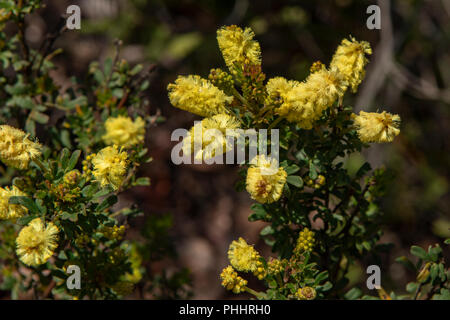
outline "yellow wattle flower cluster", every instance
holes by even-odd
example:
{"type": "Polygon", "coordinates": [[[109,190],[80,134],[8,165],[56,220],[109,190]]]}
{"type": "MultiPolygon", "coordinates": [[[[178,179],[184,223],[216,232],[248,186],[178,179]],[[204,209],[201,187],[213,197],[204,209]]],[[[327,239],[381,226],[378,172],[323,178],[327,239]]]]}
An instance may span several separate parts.
{"type": "Polygon", "coordinates": [[[93,156],[91,161],[93,165],[92,173],[97,181],[103,186],[111,185],[115,191],[117,190],[123,182],[127,169],[128,161],[128,156],[126,152],[119,150],[117,146],[113,145],[102,149],[97,154],[93,156]]]}
{"type": "Polygon", "coordinates": [[[233,72],[236,65],[241,66],[245,64],[256,65],[261,65],[261,51],[259,43],[253,39],[255,35],[253,31],[248,27],[243,30],[237,26],[233,25],[223,27],[217,31],[217,38],[218,44],[224,58],[225,62],[229,69],[233,72]]]}
{"type": "Polygon", "coordinates": [[[196,75],[190,75],[188,76],[179,76],[173,84],[168,84],[169,98],[172,105],[180,109],[205,117],[209,117],[218,114],[226,113],[226,106],[233,101],[233,97],[227,95],[221,90],[214,86],[211,82],[196,75]]]}
{"type": "Polygon", "coordinates": [[[255,250],[253,246],[247,244],[245,240],[241,236],[237,241],[233,240],[229,247],[228,253],[228,257],[231,264],[236,270],[246,272],[254,272],[257,270],[260,257],[259,253],[255,250]]]}
{"type": "Polygon", "coordinates": [[[30,161],[35,159],[41,155],[41,145],[28,139],[29,135],[22,131],[8,125],[0,125],[0,160],[4,162],[6,165],[21,169],[27,169],[30,161]]]}
{"type": "Polygon", "coordinates": [[[392,142],[395,136],[397,136],[400,132],[399,126],[401,121],[400,116],[391,114],[384,111],[381,113],[371,113],[360,111],[359,115],[353,114],[352,117],[360,140],[366,143],[375,142],[379,143],[392,142]]]}
{"type": "Polygon", "coordinates": [[[341,43],[338,47],[334,55],[330,64],[330,68],[334,68],[338,69],[354,92],[355,92],[365,76],[365,67],[369,60],[367,59],[366,55],[372,55],[372,50],[369,43],[365,41],[358,42],[355,38],[351,37],[348,39],[343,39],[341,43]]]}
{"type": "Polygon", "coordinates": [[[315,241],[314,236],[314,232],[308,229],[309,228],[304,228],[299,234],[299,236],[297,240],[297,244],[295,250],[295,252],[299,254],[305,252],[311,252],[313,248],[315,241]]]}
{"type": "Polygon", "coordinates": [[[324,110],[332,106],[335,101],[342,98],[347,88],[347,83],[337,69],[329,69],[321,68],[308,76],[304,82],[292,81],[279,77],[270,80],[266,86],[267,91],[270,97],[278,97],[281,103],[275,111],[278,115],[285,117],[288,121],[297,123],[300,128],[307,129],[311,129],[315,121],[319,119],[324,110]]]}
{"type": "Polygon", "coordinates": [[[28,211],[25,207],[15,204],[9,204],[10,197],[17,196],[27,196],[19,189],[13,185],[11,189],[8,187],[0,188],[0,219],[16,219],[21,217],[25,215],[28,211]]]}
{"type": "Polygon", "coordinates": [[[281,197],[287,177],[287,173],[282,167],[278,167],[278,163],[276,160],[264,155],[258,155],[251,161],[252,165],[247,171],[246,188],[251,196],[251,198],[261,203],[271,203],[277,201],[281,197]]]}
{"type": "Polygon", "coordinates": [[[105,126],[106,132],[102,138],[104,142],[108,145],[117,145],[122,147],[129,148],[144,142],[145,134],[145,121],[141,117],[137,117],[134,122],[130,117],[121,116],[116,117],[112,117],[108,118],[105,122],[105,126]]]}
{"type": "Polygon", "coordinates": [[[16,240],[17,249],[16,252],[22,262],[29,266],[37,266],[45,263],[53,254],[57,246],[58,236],[59,229],[51,222],[45,226],[43,221],[39,218],[33,220],[25,227],[21,230],[16,240]]]}
{"type": "Polygon", "coordinates": [[[237,136],[237,133],[231,130],[239,128],[240,124],[238,120],[234,117],[226,114],[219,114],[208,118],[206,118],[192,127],[187,135],[183,140],[183,152],[188,155],[194,153],[195,159],[212,159],[214,157],[232,150],[232,142],[227,140],[227,135],[230,137],[237,136]]]}
{"type": "Polygon", "coordinates": [[[227,266],[229,267],[224,268],[220,276],[222,280],[222,286],[236,294],[245,291],[247,283],[247,281],[242,278],[243,277],[238,276],[237,272],[234,270],[232,266],[227,266]]]}
{"type": "Polygon", "coordinates": [[[296,295],[297,299],[302,300],[312,300],[316,298],[316,292],[314,288],[306,286],[307,287],[301,288],[299,288],[295,295],[296,295]]]}

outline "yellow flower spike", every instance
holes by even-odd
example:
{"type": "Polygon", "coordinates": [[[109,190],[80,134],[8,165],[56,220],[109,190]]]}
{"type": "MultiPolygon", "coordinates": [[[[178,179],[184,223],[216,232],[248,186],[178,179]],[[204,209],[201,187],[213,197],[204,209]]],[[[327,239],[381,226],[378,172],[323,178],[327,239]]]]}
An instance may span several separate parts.
{"type": "Polygon", "coordinates": [[[296,254],[300,254],[304,252],[311,252],[315,243],[314,232],[308,229],[309,228],[304,228],[299,234],[296,247],[294,251],[296,254]]]}
{"type": "Polygon", "coordinates": [[[313,73],[303,82],[295,82],[291,81],[287,84],[293,88],[289,91],[287,85],[283,87],[282,103],[276,110],[277,114],[284,117],[291,122],[296,122],[299,127],[305,129],[312,129],[314,122],[319,119],[323,111],[332,106],[335,101],[342,98],[347,87],[347,83],[337,69],[328,70],[324,68],[313,73]]]}
{"type": "Polygon", "coordinates": [[[222,286],[228,290],[229,290],[237,294],[246,290],[247,281],[242,278],[243,277],[238,276],[237,272],[234,270],[232,266],[227,266],[229,267],[224,268],[221,274],[220,273],[220,277],[222,280],[222,286]]]}
{"type": "Polygon", "coordinates": [[[358,42],[355,38],[351,37],[348,39],[343,39],[341,43],[338,47],[334,55],[330,64],[330,68],[337,68],[351,87],[354,93],[365,76],[365,67],[368,62],[366,55],[372,55],[372,50],[369,43],[365,41],[358,42]]]}
{"type": "Polygon", "coordinates": [[[265,157],[264,155],[257,155],[252,161],[252,166],[247,170],[246,188],[249,193],[251,198],[261,203],[271,203],[279,200],[282,194],[285,183],[288,175],[282,167],[278,168],[278,164],[276,160],[269,157],[265,157]]]}
{"type": "Polygon", "coordinates": [[[32,266],[37,266],[45,263],[53,254],[57,246],[58,236],[59,229],[51,222],[45,226],[43,221],[39,218],[36,218],[20,231],[16,241],[17,248],[16,252],[22,262],[27,265],[32,266]]]}
{"type": "Polygon", "coordinates": [[[108,145],[116,145],[128,148],[132,147],[136,145],[144,142],[145,132],[145,121],[141,117],[137,117],[134,121],[131,118],[123,116],[119,116],[114,118],[112,117],[108,118],[105,123],[106,134],[102,138],[104,142],[108,145]]]}
{"type": "Polygon", "coordinates": [[[124,151],[120,151],[117,146],[109,146],[99,151],[92,160],[92,163],[94,168],[92,173],[97,181],[103,186],[111,185],[115,191],[117,190],[124,180],[127,169],[128,161],[128,154],[124,151]]]}
{"type": "Polygon", "coordinates": [[[261,51],[259,43],[253,39],[255,35],[253,31],[249,28],[242,29],[237,26],[233,25],[220,28],[217,32],[217,38],[218,44],[224,58],[225,62],[232,73],[237,65],[243,66],[244,64],[257,65],[261,65],[261,51]]]}
{"type": "Polygon", "coordinates": [[[227,95],[221,90],[214,86],[211,82],[196,75],[191,75],[187,76],[179,76],[173,84],[168,84],[169,97],[171,104],[175,107],[204,117],[208,117],[227,112],[226,106],[233,101],[233,97],[227,95]]]}
{"type": "Polygon", "coordinates": [[[183,141],[183,152],[188,155],[196,152],[193,156],[197,159],[204,159],[204,160],[213,158],[219,155],[215,152],[222,150],[222,154],[232,150],[232,145],[227,139],[227,134],[229,136],[233,134],[232,130],[227,133],[227,129],[237,129],[240,125],[239,121],[235,117],[224,114],[219,114],[205,119],[193,126],[183,141]],[[216,130],[218,130],[217,134],[215,134],[216,130]],[[196,143],[198,147],[194,147],[196,143]]]}
{"type": "Polygon", "coordinates": [[[371,113],[360,111],[359,115],[353,114],[352,117],[359,137],[361,141],[367,143],[374,142],[379,143],[392,142],[395,136],[397,136],[400,132],[400,116],[391,114],[384,111],[381,113],[371,113]]]}
{"type": "Polygon", "coordinates": [[[29,162],[35,159],[41,155],[41,145],[28,139],[28,134],[27,134],[21,130],[15,128],[8,125],[0,125],[0,158],[6,165],[21,169],[27,169],[29,165],[29,162]]]}
{"type": "Polygon", "coordinates": [[[14,219],[19,218],[23,216],[28,212],[27,208],[20,205],[13,204],[9,204],[9,199],[14,196],[26,196],[26,194],[19,189],[13,185],[11,189],[8,187],[0,188],[0,219],[14,219]]]}

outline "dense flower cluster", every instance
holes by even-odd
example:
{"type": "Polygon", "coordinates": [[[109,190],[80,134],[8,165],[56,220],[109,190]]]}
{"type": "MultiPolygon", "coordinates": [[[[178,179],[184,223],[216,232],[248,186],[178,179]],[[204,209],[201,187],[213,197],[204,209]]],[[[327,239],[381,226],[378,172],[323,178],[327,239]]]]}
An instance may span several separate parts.
{"type": "Polygon", "coordinates": [[[354,121],[360,140],[367,143],[374,142],[380,143],[387,142],[392,142],[395,136],[397,136],[400,132],[399,125],[400,127],[400,117],[397,115],[393,115],[384,111],[381,113],[371,113],[360,111],[359,115],[353,115],[354,121]]]}
{"type": "Polygon", "coordinates": [[[233,101],[233,97],[228,96],[209,81],[197,75],[191,75],[187,76],[179,76],[173,84],[168,84],[169,98],[172,105],[178,108],[204,117],[208,117],[227,112],[226,106],[233,101]]]}
{"type": "Polygon", "coordinates": [[[260,257],[257,251],[251,246],[247,244],[243,238],[239,238],[238,241],[232,241],[229,248],[228,253],[228,257],[232,266],[238,271],[249,272],[254,272],[257,268],[257,263],[260,257]]]}
{"type": "Polygon", "coordinates": [[[229,267],[224,268],[220,276],[222,280],[222,286],[236,294],[243,292],[246,289],[247,281],[242,278],[243,277],[238,276],[237,272],[234,270],[232,266],[227,266],[229,267]]]}
{"type": "Polygon", "coordinates": [[[286,181],[287,175],[285,171],[282,167],[278,168],[278,164],[276,160],[262,155],[260,155],[252,160],[252,165],[248,170],[246,184],[247,190],[253,199],[261,203],[271,203],[276,201],[280,198],[286,181]]]}
{"type": "Polygon", "coordinates": [[[236,65],[241,66],[244,64],[257,65],[261,65],[261,51],[259,43],[253,39],[255,35],[253,31],[249,28],[242,29],[237,26],[233,25],[231,26],[227,26],[222,28],[217,31],[217,40],[227,66],[230,70],[234,70],[236,65]]]}
{"type": "Polygon", "coordinates": [[[33,220],[25,227],[21,230],[16,240],[17,248],[17,253],[21,261],[25,264],[31,266],[37,266],[46,262],[52,255],[57,246],[58,236],[59,229],[51,222],[45,225],[41,218],[37,218],[33,220]]]}
{"type": "Polygon", "coordinates": [[[145,132],[145,121],[141,117],[137,117],[134,122],[130,117],[119,116],[114,118],[109,118],[105,121],[105,125],[106,133],[102,137],[107,145],[117,145],[122,147],[129,148],[144,142],[145,132]]]}
{"type": "Polygon", "coordinates": [[[308,229],[309,228],[304,228],[299,234],[296,247],[295,250],[297,253],[310,252],[312,251],[315,241],[314,236],[314,232],[308,229]]]}
{"type": "Polygon", "coordinates": [[[232,150],[232,146],[229,140],[227,140],[227,136],[230,137],[237,136],[237,133],[231,129],[237,129],[240,125],[239,121],[234,117],[226,114],[219,114],[208,118],[206,118],[192,127],[188,134],[183,140],[183,152],[187,155],[194,153],[195,159],[203,159],[205,160],[213,158],[216,156],[232,150]]]}
{"type": "Polygon", "coordinates": [[[124,151],[120,151],[117,146],[109,146],[99,151],[92,159],[93,169],[92,173],[96,180],[103,186],[111,185],[114,189],[118,189],[124,180],[127,169],[128,161],[128,154],[124,151]]]}
{"type": "Polygon", "coordinates": [[[41,155],[41,145],[28,139],[29,135],[22,131],[8,125],[0,125],[0,160],[9,166],[11,166],[20,169],[27,169],[30,161],[35,159],[41,155]]]}

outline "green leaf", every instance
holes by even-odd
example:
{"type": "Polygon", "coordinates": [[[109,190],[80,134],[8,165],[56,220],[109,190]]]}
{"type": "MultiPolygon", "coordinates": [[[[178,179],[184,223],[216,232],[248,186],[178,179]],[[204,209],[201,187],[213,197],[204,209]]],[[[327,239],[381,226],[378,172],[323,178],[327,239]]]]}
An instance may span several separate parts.
{"type": "Polygon", "coordinates": [[[416,291],[419,285],[419,284],[415,282],[411,282],[407,284],[406,288],[407,292],[412,293],[416,291]]]}
{"type": "Polygon", "coordinates": [[[418,246],[413,245],[411,248],[410,253],[419,258],[424,260],[428,260],[429,257],[428,256],[427,252],[422,248],[418,246]]]}
{"type": "Polygon", "coordinates": [[[65,169],[66,173],[67,172],[73,169],[76,165],[81,154],[81,151],[79,150],[75,150],[72,154],[72,155],[69,161],[68,162],[67,167],[65,169]]]}
{"type": "Polygon", "coordinates": [[[33,214],[39,214],[40,212],[38,207],[35,202],[31,199],[25,196],[14,196],[9,198],[9,204],[16,204],[21,205],[25,207],[33,214]]]}
{"type": "Polygon", "coordinates": [[[270,225],[265,227],[261,230],[260,235],[262,236],[266,236],[274,233],[274,229],[270,225]]]}
{"type": "Polygon", "coordinates": [[[288,176],[293,174],[299,171],[300,169],[301,168],[294,164],[285,168],[284,169],[286,172],[288,176]]]}
{"type": "Polygon", "coordinates": [[[100,212],[110,207],[116,203],[117,203],[118,199],[117,196],[113,195],[111,195],[102,202],[97,208],[97,212],[100,212]]]}
{"type": "Polygon", "coordinates": [[[133,184],[133,186],[149,186],[150,184],[150,178],[146,177],[141,177],[137,179],[136,180],[133,184]]]}
{"type": "Polygon", "coordinates": [[[317,170],[315,166],[312,162],[310,162],[309,167],[309,177],[313,180],[317,179],[318,175],[317,170]]]}
{"type": "Polygon", "coordinates": [[[362,291],[358,288],[355,287],[350,290],[344,295],[345,299],[350,300],[355,300],[361,297],[362,293],[362,291]]]}
{"type": "Polygon", "coordinates": [[[288,176],[286,181],[290,184],[295,186],[299,188],[303,187],[303,181],[301,177],[299,176],[288,176]]]}

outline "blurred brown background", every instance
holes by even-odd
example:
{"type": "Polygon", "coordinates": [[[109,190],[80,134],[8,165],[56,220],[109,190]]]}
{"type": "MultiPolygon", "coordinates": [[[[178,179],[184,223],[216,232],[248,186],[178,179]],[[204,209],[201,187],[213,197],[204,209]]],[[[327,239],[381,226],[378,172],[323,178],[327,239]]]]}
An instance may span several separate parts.
{"type": "MultiPolygon", "coordinates": [[[[385,255],[382,267],[384,288],[402,290],[413,275],[393,261],[396,256],[409,254],[411,244],[427,246],[450,236],[449,172],[450,168],[449,116],[450,106],[450,0],[358,1],[354,0],[304,1],[235,0],[225,1],[186,0],[180,1],[111,0],[47,0],[47,6],[28,20],[27,39],[37,46],[47,33],[55,30],[59,18],[70,4],[79,4],[83,15],[81,31],[68,31],[54,45],[65,49],[57,59],[56,78],[63,84],[72,75],[83,77],[91,60],[104,59],[113,54],[115,38],[123,40],[121,56],[132,63],[157,64],[148,93],[153,114],[159,108],[168,121],[148,133],[148,146],[154,161],[140,172],[151,177],[153,186],[139,188],[123,197],[122,201],[137,202],[149,216],[170,212],[175,220],[171,231],[179,258],[176,265],[162,262],[156,268],[170,271],[173,267],[186,266],[192,271],[194,298],[203,299],[232,298],[220,285],[219,273],[227,263],[226,253],[229,243],[240,236],[252,243],[265,255],[271,254],[258,236],[263,224],[247,221],[251,203],[247,194],[234,191],[238,169],[232,166],[174,165],[170,159],[171,148],[170,135],[175,128],[190,128],[196,119],[193,115],[170,106],[165,87],[180,74],[198,74],[206,78],[210,68],[225,67],[215,39],[217,27],[232,24],[252,27],[262,48],[263,69],[268,78],[278,75],[297,80],[304,79],[312,62],[319,60],[327,64],[341,39],[350,35],[370,42],[374,51],[363,83],[357,95],[347,97],[347,103],[355,106],[355,110],[375,111],[381,109],[400,114],[402,121],[402,133],[392,144],[375,146],[363,154],[374,167],[384,165],[393,170],[396,177],[384,201],[385,221],[385,240],[396,244],[390,255],[385,255]],[[381,30],[370,30],[366,28],[367,7],[372,4],[380,4],[382,21],[381,30]]],[[[362,265],[351,270],[352,283],[366,282],[362,265]]],[[[348,158],[348,170],[353,170],[363,161],[360,155],[348,158]]],[[[141,227],[139,220],[134,228],[141,227]]]]}

